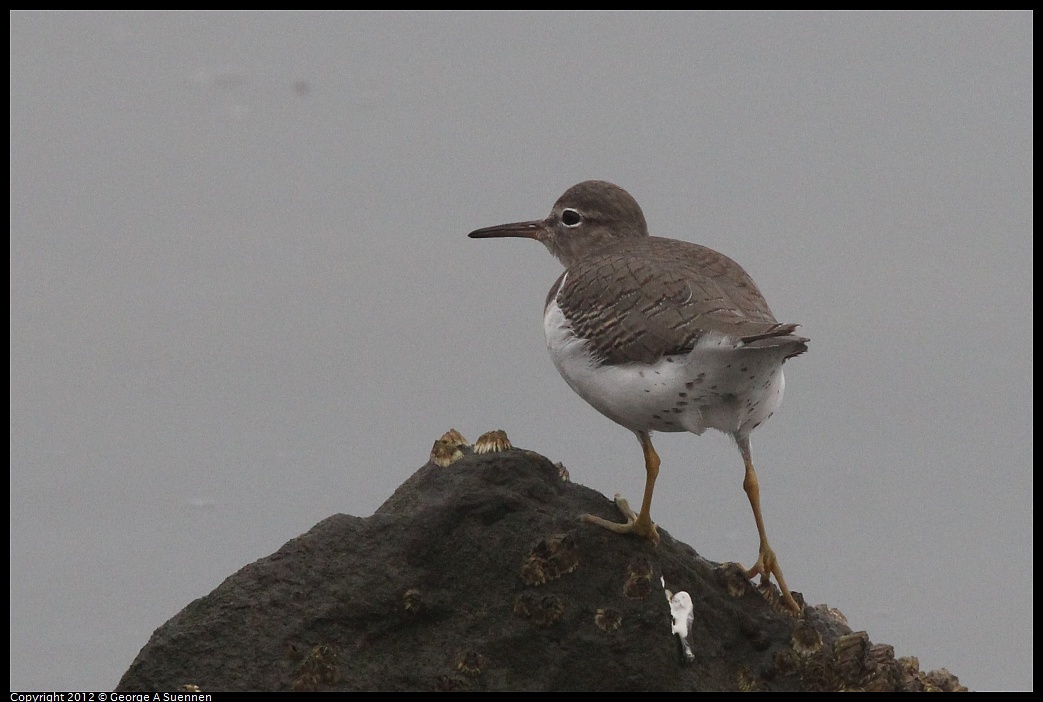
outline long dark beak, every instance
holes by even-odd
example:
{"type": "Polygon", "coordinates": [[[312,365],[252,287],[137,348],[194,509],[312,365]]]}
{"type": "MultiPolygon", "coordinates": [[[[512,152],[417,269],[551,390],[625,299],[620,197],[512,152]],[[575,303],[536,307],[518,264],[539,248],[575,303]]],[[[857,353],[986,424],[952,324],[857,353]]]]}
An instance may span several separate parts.
{"type": "Polygon", "coordinates": [[[543,220],[538,221],[532,221],[503,224],[479,229],[472,232],[467,236],[471,238],[495,238],[514,237],[541,240],[546,231],[546,226],[543,220]]]}

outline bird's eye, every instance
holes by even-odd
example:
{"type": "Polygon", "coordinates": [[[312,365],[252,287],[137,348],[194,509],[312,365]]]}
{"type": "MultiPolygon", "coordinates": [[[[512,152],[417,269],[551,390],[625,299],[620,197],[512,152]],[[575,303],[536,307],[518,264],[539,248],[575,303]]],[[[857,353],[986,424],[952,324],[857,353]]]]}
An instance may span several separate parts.
{"type": "Polygon", "coordinates": [[[580,224],[582,218],[578,211],[568,208],[569,209],[564,209],[561,215],[561,220],[564,225],[568,227],[574,227],[580,224]]]}

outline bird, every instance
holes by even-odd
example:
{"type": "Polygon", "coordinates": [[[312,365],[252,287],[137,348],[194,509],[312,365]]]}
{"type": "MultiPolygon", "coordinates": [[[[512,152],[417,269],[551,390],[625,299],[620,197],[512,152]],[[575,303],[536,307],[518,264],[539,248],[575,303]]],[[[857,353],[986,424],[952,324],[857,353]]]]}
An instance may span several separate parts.
{"type": "Polygon", "coordinates": [[[781,403],[785,384],[782,366],[785,361],[806,352],[809,339],[797,334],[798,324],[778,322],[754,281],[739,264],[719,252],[691,242],[651,236],[641,207],[626,190],[605,180],[586,180],[565,190],[544,219],[495,225],[470,232],[469,238],[531,238],[543,244],[565,267],[545,298],[544,329],[551,360],[568,385],[594,409],[635,434],[642,449],[646,479],[641,509],[636,515],[620,494],[614,502],[626,520],[623,524],[588,514],[581,520],[620,533],[633,533],[658,545],[660,536],[649,512],[661,461],[650,438],[653,432],[689,432],[699,435],[712,428],[732,436],[745,465],[743,486],[753,512],[759,536],[758,558],[745,576],[767,582],[774,575],[786,605],[799,612],[767,536],[761,509],[759,484],[752,460],[750,434],[773,414],[781,403]]]}

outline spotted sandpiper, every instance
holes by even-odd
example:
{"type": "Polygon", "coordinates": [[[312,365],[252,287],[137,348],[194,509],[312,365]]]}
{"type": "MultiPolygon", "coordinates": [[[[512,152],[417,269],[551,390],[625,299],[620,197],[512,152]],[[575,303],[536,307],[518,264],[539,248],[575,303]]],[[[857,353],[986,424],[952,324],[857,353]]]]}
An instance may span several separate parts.
{"type": "Polygon", "coordinates": [[[597,180],[578,183],[560,196],[546,219],[500,225],[471,231],[470,238],[519,237],[539,240],[567,268],[548,292],[544,310],[544,329],[552,361],[571,388],[598,411],[636,434],[645,458],[646,484],[640,512],[636,516],[620,495],[615,502],[627,521],[621,524],[588,514],[582,520],[622,533],[632,532],[658,544],[659,535],[649,513],[660,460],[651,442],[652,431],[688,431],[698,435],[711,427],[733,436],[745,464],[744,488],[751,505],[760,538],[758,561],[746,572],[748,578],[775,576],[787,606],[799,611],[768,541],[761,512],[758,481],[751,458],[750,433],[771,416],[781,403],[784,387],[783,362],[806,351],[808,339],[796,334],[797,324],[778,323],[751,277],[736,263],[721,253],[689,242],[649,236],[643,212],[632,196],[617,185],[597,180]]]}

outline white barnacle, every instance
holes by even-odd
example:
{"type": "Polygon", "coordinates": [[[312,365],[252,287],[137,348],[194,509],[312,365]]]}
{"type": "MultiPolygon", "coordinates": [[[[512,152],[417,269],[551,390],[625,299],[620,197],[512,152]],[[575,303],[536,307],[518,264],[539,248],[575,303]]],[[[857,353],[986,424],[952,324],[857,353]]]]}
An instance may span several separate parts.
{"type": "Polygon", "coordinates": [[[671,627],[671,632],[678,637],[685,662],[689,663],[695,659],[688,640],[688,636],[694,619],[694,608],[690,594],[682,590],[675,594],[665,587],[665,578],[660,578],[664,588],[664,592],[670,607],[672,620],[671,627]]]}

